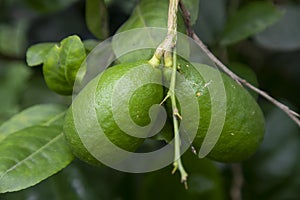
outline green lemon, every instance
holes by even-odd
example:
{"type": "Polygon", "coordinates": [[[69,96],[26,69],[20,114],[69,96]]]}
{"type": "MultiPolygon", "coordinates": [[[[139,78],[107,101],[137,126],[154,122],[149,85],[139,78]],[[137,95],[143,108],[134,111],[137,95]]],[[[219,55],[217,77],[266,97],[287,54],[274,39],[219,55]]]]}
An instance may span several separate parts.
{"type": "MultiPolygon", "coordinates": [[[[163,81],[170,82],[171,70],[165,67],[164,76],[159,68],[153,68],[146,60],[133,63],[128,63],[117,65],[105,71],[90,82],[79,94],[73,102],[66,116],[64,128],[64,133],[69,144],[75,155],[81,159],[91,164],[98,165],[102,163],[94,157],[105,155],[112,159],[118,156],[111,146],[107,144],[107,139],[114,145],[126,151],[135,152],[144,140],[140,135],[127,134],[135,130],[135,126],[143,127],[151,124],[152,116],[148,114],[154,104],[159,104],[166,95],[166,91],[158,82],[163,81]],[[148,83],[140,87],[135,85],[142,80],[147,80],[150,76],[155,78],[155,83],[148,83]],[[122,104],[128,104],[129,115],[122,111],[115,114],[117,104],[117,111],[122,104]],[[133,88],[134,92],[130,96],[127,102],[122,101],[127,92],[126,88],[133,88]],[[134,124],[125,121],[129,118],[132,120],[134,124]],[[122,124],[116,119],[125,119],[122,124]],[[98,130],[102,130],[104,134],[98,134],[98,130]],[[130,78],[124,79],[128,74],[131,74],[130,78]],[[138,69],[143,66],[142,72],[138,69]]],[[[213,147],[206,157],[223,162],[238,162],[248,158],[255,152],[263,138],[264,132],[264,120],[263,115],[258,105],[251,95],[241,86],[224,74],[211,67],[200,64],[192,64],[183,60],[179,60],[179,73],[184,76],[184,81],[188,83],[193,90],[198,102],[200,120],[198,130],[195,138],[193,144],[198,150],[202,147],[209,131],[216,131],[209,133],[218,136],[215,144],[208,139],[208,143],[212,143],[213,147]],[[217,123],[222,126],[220,130],[210,128],[217,126],[213,108],[218,108],[219,116],[223,115],[217,123]],[[219,84],[223,87],[223,91],[216,91],[208,85],[212,85],[219,84]]],[[[171,111],[170,100],[167,103],[167,110],[171,111]]],[[[182,84],[178,78],[177,85],[182,84]]],[[[190,124],[192,127],[195,122],[191,121],[190,124]]],[[[168,128],[169,132],[173,131],[168,128]]],[[[178,102],[181,104],[185,102],[178,102]]]]}
{"type": "MultiPolygon", "coordinates": [[[[213,132],[209,132],[214,136],[206,141],[214,146],[213,137],[219,136],[215,145],[209,153],[207,157],[217,161],[226,162],[238,162],[246,159],[254,153],[263,139],[264,133],[264,118],[261,110],[253,97],[249,94],[247,90],[223,73],[222,73],[211,67],[201,64],[192,64],[183,60],[179,60],[179,73],[183,75],[193,90],[198,100],[199,112],[200,117],[198,130],[195,138],[193,142],[194,148],[195,146],[198,151],[203,144],[203,142],[210,127],[213,132]],[[213,117],[221,118],[216,121],[212,122],[212,96],[211,92],[215,92],[214,106],[219,109],[213,111],[215,112],[221,112],[213,117]],[[217,91],[209,90],[209,84],[222,84],[224,94],[221,90],[217,91]],[[213,129],[218,125],[222,125],[219,131],[213,129]],[[209,79],[205,80],[205,76],[209,75],[209,79]],[[225,115],[222,122],[222,115],[225,115]]],[[[171,76],[171,70],[165,69],[164,76],[167,82],[169,81],[171,76]]],[[[172,110],[169,100],[167,103],[168,111],[172,110]]],[[[175,84],[181,84],[178,80],[175,84]]]]}
{"type": "MultiPolygon", "coordinates": [[[[131,87],[135,90],[128,101],[128,106],[130,117],[134,124],[128,123],[121,125],[127,130],[132,130],[137,126],[147,126],[151,121],[149,114],[149,110],[152,105],[161,103],[163,96],[163,87],[158,84],[150,83],[134,89],[135,83],[141,80],[145,80],[150,76],[155,78],[157,83],[162,81],[162,73],[160,69],[154,68],[145,61],[140,61],[133,63],[125,63],[114,66],[106,70],[90,82],[78,95],[73,102],[68,111],[65,119],[64,132],[66,139],[74,153],[78,157],[82,160],[94,165],[99,165],[102,163],[94,157],[105,155],[111,158],[117,157],[112,150],[111,146],[108,146],[107,139],[114,145],[127,151],[133,152],[139,147],[144,140],[143,138],[133,136],[122,130],[116,120],[116,116],[114,116],[114,108],[112,103],[114,99],[118,103],[122,99],[125,94],[121,86],[131,87]],[[143,68],[143,73],[135,73],[141,65],[143,68]],[[121,79],[128,74],[132,74],[129,79],[121,79]],[[100,129],[104,132],[102,135],[97,133],[100,129]],[[91,149],[96,153],[92,155],[91,149]],[[122,80],[121,85],[118,81],[122,80]]],[[[121,113],[121,118],[129,118],[125,114],[121,113]]]]}

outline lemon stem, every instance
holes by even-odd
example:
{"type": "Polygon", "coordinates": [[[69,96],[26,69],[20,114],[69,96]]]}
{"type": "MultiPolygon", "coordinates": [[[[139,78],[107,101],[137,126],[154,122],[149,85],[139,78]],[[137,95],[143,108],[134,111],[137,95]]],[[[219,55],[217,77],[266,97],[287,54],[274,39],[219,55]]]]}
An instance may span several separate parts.
{"type": "Polygon", "coordinates": [[[182,181],[187,189],[187,179],[188,175],[183,166],[181,159],[181,155],[180,151],[181,141],[179,133],[179,120],[182,120],[178,110],[176,102],[175,93],[175,88],[177,68],[177,57],[176,53],[177,33],[177,15],[179,0],[169,0],[168,23],[168,30],[167,35],[163,42],[159,45],[155,52],[153,56],[149,61],[150,64],[155,67],[159,65],[161,59],[164,58],[164,67],[172,67],[172,73],[171,77],[169,90],[166,97],[161,104],[167,99],[170,98],[171,100],[173,115],[174,140],[174,160],[173,165],[174,167],[172,173],[174,174],[178,169],[181,176],[181,183],[182,181]]]}
{"type": "Polygon", "coordinates": [[[155,52],[153,56],[148,62],[154,66],[158,66],[159,65],[157,61],[161,60],[164,56],[164,65],[168,67],[172,67],[172,52],[171,54],[172,49],[176,46],[177,36],[177,15],[179,0],[171,0],[169,1],[168,22],[168,30],[167,35],[163,42],[159,45],[155,52]]]}
{"type": "Polygon", "coordinates": [[[174,167],[172,173],[174,174],[178,169],[181,175],[181,183],[182,181],[185,185],[186,190],[187,188],[187,179],[188,175],[184,168],[182,163],[181,160],[181,155],[180,150],[181,142],[179,132],[179,125],[178,120],[182,119],[181,118],[181,117],[178,110],[175,95],[175,85],[176,81],[177,65],[177,61],[176,48],[174,48],[173,57],[172,76],[171,74],[170,88],[168,92],[168,96],[170,97],[172,106],[173,114],[173,118],[174,138],[174,160],[173,165],[174,167]]]}

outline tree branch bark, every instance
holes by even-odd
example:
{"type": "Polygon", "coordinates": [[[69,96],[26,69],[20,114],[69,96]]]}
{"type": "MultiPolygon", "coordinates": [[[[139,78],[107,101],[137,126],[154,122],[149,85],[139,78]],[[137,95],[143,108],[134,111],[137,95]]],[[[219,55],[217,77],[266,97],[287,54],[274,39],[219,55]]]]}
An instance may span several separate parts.
{"type": "Polygon", "coordinates": [[[249,88],[272,103],[279,108],[284,112],[300,127],[300,121],[299,119],[300,115],[294,111],[290,109],[290,108],[272,97],[264,91],[254,86],[245,80],[238,76],[230,70],[211,52],[201,40],[195,33],[192,28],[190,24],[190,14],[189,12],[181,1],[179,3],[180,8],[181,8],[188,35],[195,41],[207,56],[223,71],[233,79],[240,84],[241,84],[249,88]]]}

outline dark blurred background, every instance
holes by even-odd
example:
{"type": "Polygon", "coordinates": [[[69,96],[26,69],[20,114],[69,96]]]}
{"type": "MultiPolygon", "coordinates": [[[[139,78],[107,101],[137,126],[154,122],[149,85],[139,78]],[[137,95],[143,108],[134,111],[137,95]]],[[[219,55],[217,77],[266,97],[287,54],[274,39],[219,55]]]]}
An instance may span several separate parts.
{"type": "MultiPolygon", "coordinates": [[[[115,171],[106,167],[100,168],[91,167],[77,160],[64,170],[56,175],[29,189],[9,194],[1,194],[0,199],[14,200],[21,199],[155,199],[231,199],[230,192],[232,184],[236,177],[242,177],[244,184],[242,189],[243,199],[270,199],[274,200],[293,199],[300,199],[300,134],[299,127],[277,108],[260,97],[259,102],[264,112],[266,119],[266,136],[262,146],[253,157],[237,166],[212,162],[208,160],[200,160],[189,163],[192,158],[187,154],[186,159],[187,167],[191,172],[189,185],[190,189],[185,191],[179,181],[178,175],[170,176],[171,167],[155,172],[144,174],[129,174],[115,171]]],[[[29,68],[26,64],[26,50],[29,46],[41,42],[58,42],[69,35],[78,34],[83,40],[94,38],[87,28],[85,22],[85,0],[0,0],[0,124],[19,111],[32,105],[44,103],[56,103],[67,104],[70,99],[58,95],[48,89],[44,82],[41,68],[29,68]]],[[[199,37],[206,43],[213,52],[234,70],[238,72],[240,67],[254,71],[260,87],[274,97],[299,112],[300,106],[300,2],[285,0],[271,1],[277,6],[285,10],[285,14],[277,23],[263,31],[247,39],[232,45],[225,47],[219,44],[227,19],[243,6],[248,4],[251,0],[201,0],[199,7],[199,16],[194,28],[199,37]]],[[[109,16],[109,27],[111,36],[117,29],[130,15],[138,0],[106,0],[109,16]]],[[[246,74],[244,78],[252,79],[246,74]]]]}

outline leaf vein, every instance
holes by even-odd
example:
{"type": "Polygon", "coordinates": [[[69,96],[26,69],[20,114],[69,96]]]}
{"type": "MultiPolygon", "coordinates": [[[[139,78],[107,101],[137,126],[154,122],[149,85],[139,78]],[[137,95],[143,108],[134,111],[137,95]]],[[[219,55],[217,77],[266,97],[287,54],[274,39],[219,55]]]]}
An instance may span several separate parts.
{"type": "Polygon", "coordinates": [[[8,169],[3,173],[0,176],[0,182],[2,178],[11,171],[18,167],[19,166],[25,163],[25,162],[33,157],[44,150],[46,148],[57,140],[61,138],[64,135],[61,133],[51,140],[46,144],[44,145],[36,151],[34,152],[30,155],[19,162],[17,163],[13,166],[8,169]]]}

